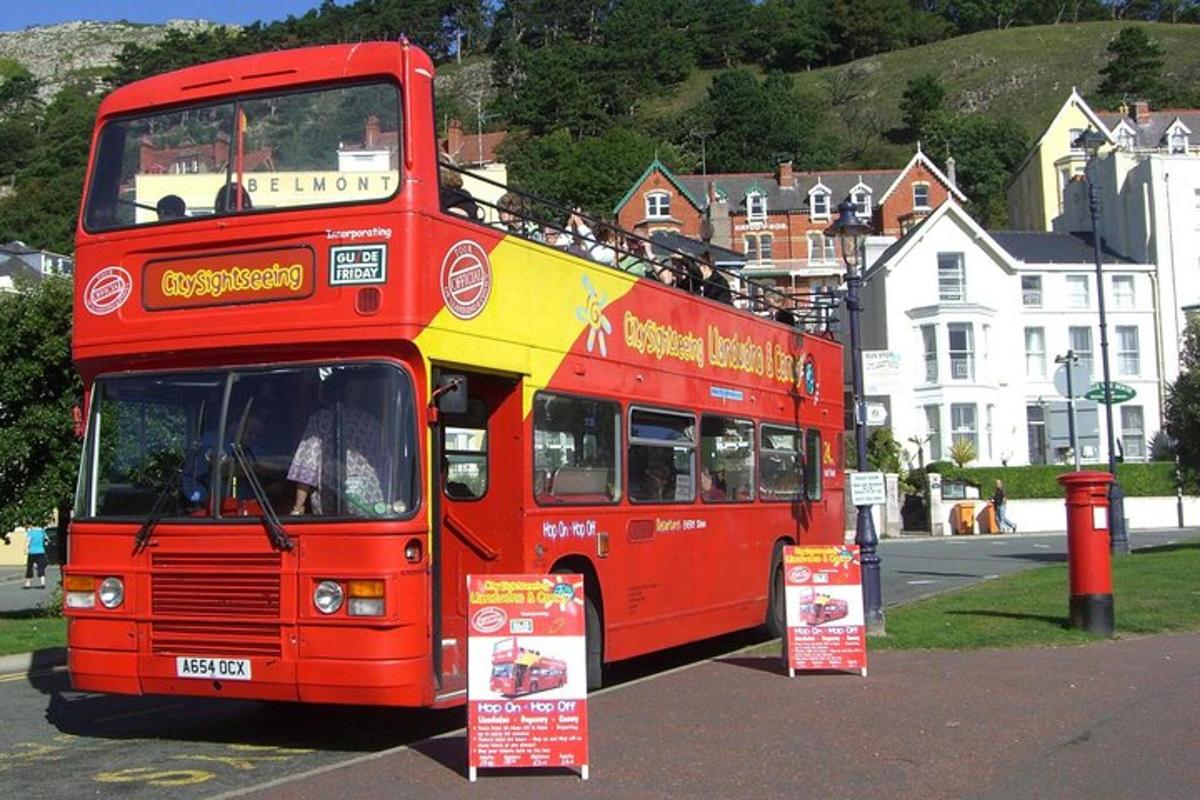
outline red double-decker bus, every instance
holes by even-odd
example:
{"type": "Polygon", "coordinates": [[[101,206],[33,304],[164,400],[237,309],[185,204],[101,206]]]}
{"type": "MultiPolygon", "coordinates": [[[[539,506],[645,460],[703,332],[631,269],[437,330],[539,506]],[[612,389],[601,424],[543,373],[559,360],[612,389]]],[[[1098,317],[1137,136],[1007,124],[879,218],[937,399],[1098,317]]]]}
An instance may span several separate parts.
{"type": "Polygon", "coordinates": [[[493,647],[491,675],[489,685],[490,690],[511,698],[553,689],[563,686],[567,681],[567,665],[564,660],[543,655],[538,651],[521,646],[516,637],[499,640],[493,647]]]}
{"type": "Polygon", "coordinates": [[[94,691],[416,706],[461,704],[466,686],[467,574],[581,572],[586,580],[588,684],[599,685],[602,664],[752,625],[783,630],[782,545],[843,542],[841,350],[836,342],[477,223],[441,208],[433,109],[433,65],[424,53],[403,43],[364,43],[256,55],[181,70],[123,87],[104,99],[97,122],[77,239],[74,357],[86,384],[87,426],[65,580],[70,672],[75,688],[94,691]]]}

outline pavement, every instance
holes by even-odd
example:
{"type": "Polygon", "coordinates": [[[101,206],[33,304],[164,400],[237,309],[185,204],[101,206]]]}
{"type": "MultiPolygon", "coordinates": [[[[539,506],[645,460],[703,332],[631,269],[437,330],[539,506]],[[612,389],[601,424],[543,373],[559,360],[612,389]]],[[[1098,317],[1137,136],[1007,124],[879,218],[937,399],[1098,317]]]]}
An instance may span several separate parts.
{"type": "MultiPolygon", "coordinates": [[[[589,695],[590,780],[568,771],[481,770],[477,784],[466,781],[466,733],[461,729],[261,783],[246,773],[237,788],[210,788],[207,797],[303,800],[307,798],[504,798],[567,794],[582,798],[786,797],[1007,800],[1011,798],[1058,800],[1154,797],[1158,800],[1193,800],[1200,795],[1200,722],[1200,633],[1122,638],[1081,647],[1009,650],[872,652],[868,675],[808,672],[789,679],[780,659],[735,652],[647,676],[589,695]]],[[[373,718],[374,724],[401,725],[408,711],[373,718]]],[[[144,796],[174,796],[165,789],[144,796]]]]}

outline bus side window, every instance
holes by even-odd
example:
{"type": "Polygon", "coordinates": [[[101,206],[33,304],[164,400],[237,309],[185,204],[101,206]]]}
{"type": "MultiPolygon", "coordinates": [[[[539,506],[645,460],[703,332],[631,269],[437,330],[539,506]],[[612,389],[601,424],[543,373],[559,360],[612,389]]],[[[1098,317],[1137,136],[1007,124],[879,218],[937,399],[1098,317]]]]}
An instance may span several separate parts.
{"type": "Polygon", "coordinates": [[[810,429],[805,432],[804,483],[806,500],[818,500],[822,498],[823,492],[823,485],[822,481],[823,467],[822,437],[819,430],[810,429]]]}
{"type": "Polygon", "coordinates": [[[675,412],[640,409],[632,409],[630,415],[629,454],[629,497],[636,502],[691,502],[695,496],[695,422],[692,416],[675,412]]]}

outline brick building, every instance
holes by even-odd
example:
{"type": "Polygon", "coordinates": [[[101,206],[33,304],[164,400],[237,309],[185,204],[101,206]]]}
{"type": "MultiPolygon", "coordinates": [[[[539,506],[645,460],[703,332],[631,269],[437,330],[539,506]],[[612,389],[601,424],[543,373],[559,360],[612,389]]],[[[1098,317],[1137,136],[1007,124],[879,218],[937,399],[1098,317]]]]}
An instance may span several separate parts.
{"type": "Polygon", "coordinates": [[[900,236],[952,196],[962,203],[967,200],[953,183],[953,163],[947,177],[919,149],[903,169],[795,172],[787,161],[771,173],[676,175],[656,158],[615,207],[614,214],[620,227],[646,235],[663,230],[711,242],[746,254],[746,275],[769,279],[785,291],[802,294],[841,283],[843,269],[837,244],[823,234],[836,216],[838,205],[849,198],[856,205],[859,215],[871,221],[874,235],[900,236]]]}

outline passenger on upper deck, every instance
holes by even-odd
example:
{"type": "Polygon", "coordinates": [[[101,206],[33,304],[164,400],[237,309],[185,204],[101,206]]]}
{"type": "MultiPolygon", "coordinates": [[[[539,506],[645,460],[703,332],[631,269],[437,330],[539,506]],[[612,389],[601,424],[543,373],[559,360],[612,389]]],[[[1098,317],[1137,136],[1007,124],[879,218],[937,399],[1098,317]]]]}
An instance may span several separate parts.
{"type": "Polygon", "coordinates": [[[700,279],[698,283],[693,283],[692,291],[709,299],[728,304],[732,304],[733,300],[728,280],[721,274],[714,269],[711,260],[711,254],[706,251],[697,262],[700,279]]]}
{"type": "Polygon", "coordinates": [[[524,208],[524,204],[520,196],[513,192],[506,192],[496,203],[499,219],[499,226],[508,232],[534,241],[545,242],[546,238],[539,227],[529,217],[524,208]]]}
{"type": "Polygon", "coordinates": [[[251,209],[252,205],[250,195],[240,184],[226,183],[219,188],[214,201],[214,214],[221,214],[251,209]],[[240,194],[240,207],[237,201],[240,194]]]}
{"type": "Polygon", "coordinates": [[[439,190],[440,204],[443,210],[476,221],[482,221],[482,215],[473,197],[464,187],[462,174],[453,168],[457,166],[448,155],[442,154],[442,165],[439,171],[439,190]]]}

